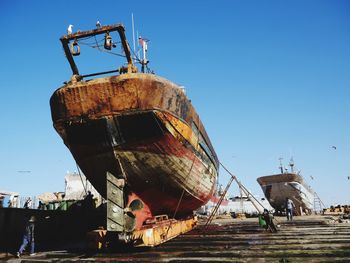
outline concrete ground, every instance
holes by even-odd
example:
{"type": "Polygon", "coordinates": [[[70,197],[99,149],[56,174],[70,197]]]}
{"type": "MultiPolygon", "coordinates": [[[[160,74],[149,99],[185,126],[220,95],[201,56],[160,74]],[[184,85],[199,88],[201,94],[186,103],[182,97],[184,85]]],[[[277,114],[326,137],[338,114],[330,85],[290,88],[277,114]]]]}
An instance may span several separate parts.
{"type": "Polygon", "coordinates": [[[257,218],[241,219],[233,219],[228,216],[222,216],[215,219],[207,229],[202,228],[205,222],[202,218],[198,227],[187,233],[154,248],[134,249],[117,249],[117,251],[101,252],[87,252],[83,247],[72,244],[71,249],[39,252],[34,256],[24,255],[19,259],[15,258],[13,254],[0,253],[0,261],[11,262],[350,262],[350,223],[346,222],[339,223],[338,217],[322,216],[296,216],[292,222],[280,217],[276,218],[280,227],[278,233],[271,233],[259,227],[257,218]]]}

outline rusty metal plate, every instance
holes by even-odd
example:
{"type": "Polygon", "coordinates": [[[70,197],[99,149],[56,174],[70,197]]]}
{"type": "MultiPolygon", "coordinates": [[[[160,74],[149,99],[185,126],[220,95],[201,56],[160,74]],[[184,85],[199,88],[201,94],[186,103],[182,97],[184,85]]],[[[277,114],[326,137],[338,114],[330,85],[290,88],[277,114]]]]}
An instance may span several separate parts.
{"type": "Polygon", "coordinates": [[[107,172],[106,176],[107,184],[107,231],[124,232],[124,226],[125,222],[124,217],[124,198],[123,194],[124,180],[115,178],[111,173],[107,172]]]}

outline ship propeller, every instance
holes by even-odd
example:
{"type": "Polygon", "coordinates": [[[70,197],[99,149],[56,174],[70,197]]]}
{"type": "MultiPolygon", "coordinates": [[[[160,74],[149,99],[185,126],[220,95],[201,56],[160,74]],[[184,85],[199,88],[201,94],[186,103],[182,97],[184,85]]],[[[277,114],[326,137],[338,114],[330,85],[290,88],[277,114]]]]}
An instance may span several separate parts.
{"type": "Polygon", "coordinates": [[[135,230],[136,224],[136,219],[135,215],[131,212],[129,211],[124,214],[124,227],[126,232],[131,232],[135,230]]]}
{"type": "Polygon", "coordinates": [[[132,201],[129,206],[130,210],[133,211],[141,210],[143,207],[143,203],[140,199],[136,199],[132,201]]]}
{"type": "Polygon", "coordinates": [[[135,230],[136,226],[136,216],[133,212],[141,210],[144,206],[142,201],[139,199],[134,199],[125,210],[124,217],[125,226],[125,230],[128,232],[131,232],[135,230]]]}

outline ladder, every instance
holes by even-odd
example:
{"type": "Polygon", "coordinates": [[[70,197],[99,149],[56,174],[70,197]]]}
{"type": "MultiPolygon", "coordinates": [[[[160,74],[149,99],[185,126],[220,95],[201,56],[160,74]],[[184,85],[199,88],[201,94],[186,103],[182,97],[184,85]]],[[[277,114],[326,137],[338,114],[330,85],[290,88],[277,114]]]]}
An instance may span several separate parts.
{"type": "Polygon", "coordinates": [[[316,192],[314,192],[314,213],[316,214],[321,213],[323,208],[325,208],[325,205],[324,204],[316,192]]]}

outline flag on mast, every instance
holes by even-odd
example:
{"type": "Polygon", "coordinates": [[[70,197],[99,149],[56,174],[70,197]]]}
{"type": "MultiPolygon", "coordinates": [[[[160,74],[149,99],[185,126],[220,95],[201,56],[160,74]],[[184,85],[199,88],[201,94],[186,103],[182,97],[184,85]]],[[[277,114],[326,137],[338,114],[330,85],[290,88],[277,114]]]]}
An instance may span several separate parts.
{"type": "Polygon", "coordinates": [[[139,45],[142,46],[145,51],[147,51],[147,47],[148,49],[147,44],[147,40],[142,38],[143,37],[139,36],[138,41],[139,41],[139,45]]]}

